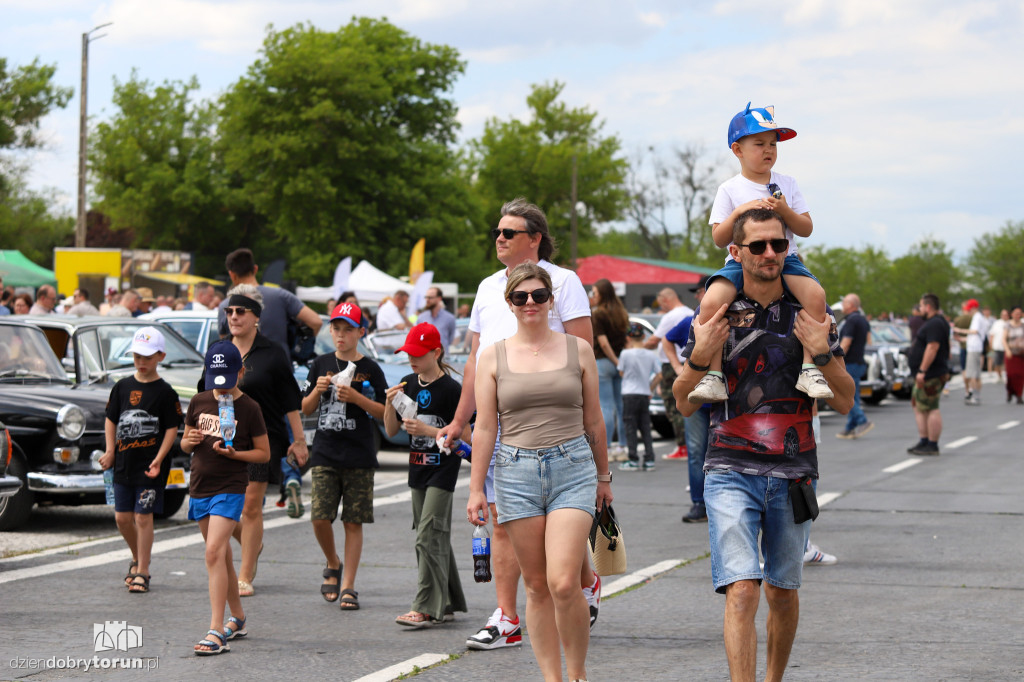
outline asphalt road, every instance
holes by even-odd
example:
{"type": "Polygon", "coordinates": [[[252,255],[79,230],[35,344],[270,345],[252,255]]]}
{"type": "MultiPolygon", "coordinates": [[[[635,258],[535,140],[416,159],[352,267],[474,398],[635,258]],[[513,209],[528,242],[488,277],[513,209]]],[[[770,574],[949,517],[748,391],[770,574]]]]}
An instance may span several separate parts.
{"type": "MultiPolygon", "coordinates": [[[[411,514],[400,454],[390,452],[377,478],[376,523],[368,527],[357,585],[363,609],[344,613],[319,597],[321,558],[307,519],[292,520],[276,509],[267,513],[268,530],[254,597],[246,600],[249,638],[233,642],[230,654],[198,659],[190,649],[206,630],[208,611],[203,551],[196,526],[175,518],[161,524],[152,571],[152,591],[146,595],[127,594],[121,581],[129,558],[105,507],[41,509],[22,533],[0,533],[0,550],[9,552],[19,534],[52,549],[0,559],[0,678],[75,679],[102,674],[109,679],[182,679],[215,674],[224,679],[325,679],[381,681],[441,662],[416,674],[422,680],[540,679],[529,645],[491,652],[467,651],[463,643],[493,611],[493,586],[473,584],[469,556],[471,527],[455,522],[454,542],[471,612],[432,630],[409,631],[394,624],[393,618],[409,609],[416,577],[411,514]],[[95,652],[93,627],[108,620],[143,628],[143,646],[124,652],[95,652]],[[157,670],[59,670],[46,667],[85,658],[95,664],[135,656],[157,670]]],[[[824,413],[819,496],[823,505],[811,539],[840,560],[836,565],[807,567],[801,592],[802,615],[787,680],[1024,680],[1024,499],[1023,495],[1024,408],[1003,403],[1000,387],[986,386],[981,407],[967,407],[955,386],[944,402],[945,429],[939,458],[913,457],[904,452],[917,439],[909,402],[894,401],[866,410],[877,428],[858,441],[835,439],[844,422],[838,415],[824,413]]],[[[684,464],[660,460],[655,473],[616,473],[613,489],[627,541],[630,574],[605,579],[605,600],[591,640],[588,668],[591,680],[728,680],[721,628],[724,599],[711,589],[706,526],[679,523],[689,505],[684,464]]],[[[759,612],[759,671],[764,671],[764,620],[766,605],[759,612]]],[[[464,482],[456,491],[456,520],[468,492],[464,482]]],[[[671,442],[659,441],[659,453],[670,451],[671,442]]]]}

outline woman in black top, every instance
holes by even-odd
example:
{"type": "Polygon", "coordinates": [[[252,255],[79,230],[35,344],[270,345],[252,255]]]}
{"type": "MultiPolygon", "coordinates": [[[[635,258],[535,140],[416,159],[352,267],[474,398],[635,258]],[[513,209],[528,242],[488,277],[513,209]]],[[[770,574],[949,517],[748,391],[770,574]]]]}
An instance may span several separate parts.
{"type": "Polygon", "coordinates": [[[590,293],[595,356],[597,360],[599,380],[599,397],[605,425],[609,454],[615,456],[624,454],[623,445],[626,441],[621,392],[622,379],[618,371],[618,357],[625,346],[626,336],[629,326],[628,314],[609,279],[600,279],[592,287],[590,293]],[[612,446],[616,432],[618,445],[612,446]]]}
{"type": "Polygon", "coordinates": [[[286,421],[294,434],[303,434],[300,415],[301,395],[293,374],[292,364],[281,347],[258,332],[258,323],[262,308],[262,297],[257,287],[250,285],[238,285],[228,292],[228,304],[225,310],[232,342],[242,355],[245,373],[238,387],[260,405],[270,443],[271,456],[269,462],[249,465],[249,479],[241,521],[234,530],[234,536],[241,544],[241,563],[238,574],[240,596],[250,596],[254,593],[252,582],[255,577],[259,556],[263,548],[263,525],[262,506],[268,483],[279,483],[281,479],[281,460],[293,452],[300,466],[305,464],[308,454],[304,438],[298,437],[290,446],[286,421]]]}

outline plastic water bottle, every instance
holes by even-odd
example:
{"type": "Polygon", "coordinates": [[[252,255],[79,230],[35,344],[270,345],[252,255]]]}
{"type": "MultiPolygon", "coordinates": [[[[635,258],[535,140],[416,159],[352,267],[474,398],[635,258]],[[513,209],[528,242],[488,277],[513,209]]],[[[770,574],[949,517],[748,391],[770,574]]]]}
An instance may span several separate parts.
{"type": "Polygon", "coordinates": [[[361,390],[364,396],[365,396],[372,401],[375,401],[376,397],[375,391],[369,381],[370,380],[363,380],[361,390]]]}
{"type": "Polygon", "coordinates": [[[457,454],[467,461],[471,460],[472,451],[471,446],[460,439],[453,440],[450,450],[454,453],[457,454]]]}
{"type": "Polygon", "coordinates": [[[487,525],[483,524],[475,527],[472,538],[472,548],[474,568],[474,579],[476,583],[490,582],[492,578],[491,574],[490,563],[491,552],[490,545],[490,534],[487,525]]]}
{"type": "Polygon", "coordinates": [[[220,424],[221,436],[224,443],[225,447],[233,447],[233,440],[235,433],[235,413],[234,409],[233,398],[229,392],[218,396],[218,412],[220,424]]]}
{"type": "Polygon", "coordinates": [[[113,467],[103,470],[103,480],[104,484],[106,505],[110,506],[114,506],[115,502],[113,483],[113,467]]]}

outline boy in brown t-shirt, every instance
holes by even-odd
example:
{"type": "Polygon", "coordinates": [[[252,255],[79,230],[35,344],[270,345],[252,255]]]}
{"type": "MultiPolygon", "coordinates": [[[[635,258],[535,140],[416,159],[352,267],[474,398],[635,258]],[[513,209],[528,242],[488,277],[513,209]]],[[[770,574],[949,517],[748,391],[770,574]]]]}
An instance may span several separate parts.
{"type": "Polygon", "coordinates": [[[246,636],[245,622],[229,540],[241,514],[248,482],[248,463],[268,462],[270,455],[269,438],[259,405],[238,388],[237,383],[244,371],[240,352],[230,341],[219,341],[210,347],[206,355],[205,391],[193,396],[188,409],[181,446],[184,452],[193,454],[190,479],[189,520],[198,520],[206,545],[206,564],[209,577],[210,602],[213,606],[208,636],[194,646],[195,655],[215,655],[229,650],[228,640],[246,636]],[[232,395],[235,415],[235,432],[232,445],[226,446],[222,438],[218,410],[218,398],[223,394],[232,395]],[[223,604],[227,601],[231,614],[227,624],[223,624],[223,604]]]}

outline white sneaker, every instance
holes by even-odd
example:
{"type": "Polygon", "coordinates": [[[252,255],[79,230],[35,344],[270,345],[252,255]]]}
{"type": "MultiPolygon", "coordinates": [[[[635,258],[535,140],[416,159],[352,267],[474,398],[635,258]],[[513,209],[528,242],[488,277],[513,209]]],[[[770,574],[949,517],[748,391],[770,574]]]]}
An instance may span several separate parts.
{"type": "Polygon", "coordinates": [[[819,547],[813,543],[809,543],[804,555],[804,565],[810,564],[829,565],[836,564],[838,560],[836,556],[826,553],[821,551],[819,547]]]}
{"type": "Polygon", "coordinates": [[[521,645],[522,639],[520,624],[518,616],[514,622],[504,616],[501,608],[499,606],[488,620],[484,628],[474,635],[468,638],[466,642],[467,647],[480,650],[490,650],[498,648],[509,647],[521,645]]]}
{"type": "Polygon", "coordinates": [[[590,616],[590,629],[592,629],[598,617],[599,612],[602,586],[600,576],[594,571],[594,576],[596,583],[591,587],[583,588],[583,592],[588,604],[590,616]]]}
{"type": "Polygon", "coordinates": [[[796,387],[799,390],[804,392],[812,398],[825,400],[832,399],[834,395],[822,373],[817,367],[812,368],[805,368],[800,371],[796,387]]]}
{"type": "Polygon", "coordinates": [[[689,394],[688,399],[689,403],[697,404],[723,402],[728,399],[725,383],[723,377],[709,373],[705,375],[689,394]]]}

